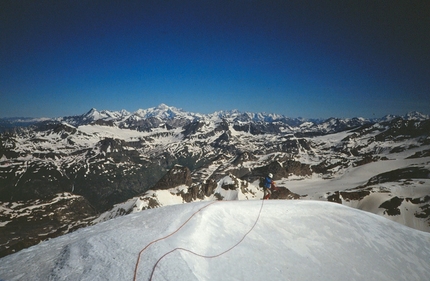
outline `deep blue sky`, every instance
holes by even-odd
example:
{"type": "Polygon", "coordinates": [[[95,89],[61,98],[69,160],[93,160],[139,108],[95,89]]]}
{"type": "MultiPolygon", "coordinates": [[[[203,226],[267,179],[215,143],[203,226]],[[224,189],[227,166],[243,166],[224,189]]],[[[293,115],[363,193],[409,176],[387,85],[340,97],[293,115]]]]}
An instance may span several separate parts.
{"type": "Polygon", "coordinates": [[[333,117],[381,117],[387,114],[403,114],[415,110],[430,115],[430,2],[413,0],[397,1],[360,0],[294,1],[247,0],[155,1],[38,1],[0,0],[0,117],[54,117],[83,114],[91,108],[134,111],[163,103],[193,112],[210,113],[219,110],[238,109],[242,111],[279,113],[292,117],[324,118],[333,117]]]}

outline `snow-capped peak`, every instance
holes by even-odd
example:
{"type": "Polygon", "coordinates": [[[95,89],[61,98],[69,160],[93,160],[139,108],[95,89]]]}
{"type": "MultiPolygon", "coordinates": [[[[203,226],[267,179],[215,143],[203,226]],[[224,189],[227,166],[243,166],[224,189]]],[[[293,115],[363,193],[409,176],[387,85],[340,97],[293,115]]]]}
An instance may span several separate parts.
{"type": "Polygon", "coordinates": [[[190,113],[178,108],[161,103],[159,106],[146,109],[140,109],[133,113],[133,115],[137,116],[143,119],[150,118],[157,118],[162,120],[171,119],[179,117],[192,117],[196,116],[196,114],[190,113]]]}
{"type": "Polygon", "coordinates": [[[84,120],[85,119],[89,119],[89,118],[97,120],[98,119],[100,119],[100,112],[98,112],[96,108],[91,108],[87,113],[83,115],[84,120]]]}
{"type": "Polygon", "coordinates": [[[430,119],[430,115],[427,115],[416,111],[412,111],[403,116],[397,115],[392,115],[390,114],[378,119],[375,120],[380,122],[383,121],[390,121],[397,118],[401,118],[405,120],[416,120],[421,121],[425,120],[430,119]]]}
{"type": "Polygon", "coordinates": [[[129,115],[130,115],[130,113],[124,109],[120,111],[113,111],[105,110],[99,111],[95,108],[92,108],[92,109],[82,116],[82,119],[86,121],[95,121],[100,119],[109,120],[117,120],[129,115]]]}
{"type": "Polygon", "coordinates": [[[416,111],[410,111],[412,112],[408,112],[404,117],[404,119],[409,120],[421,120],[419,121],[425,120],[430,118],[430,116],[416,111]]]}

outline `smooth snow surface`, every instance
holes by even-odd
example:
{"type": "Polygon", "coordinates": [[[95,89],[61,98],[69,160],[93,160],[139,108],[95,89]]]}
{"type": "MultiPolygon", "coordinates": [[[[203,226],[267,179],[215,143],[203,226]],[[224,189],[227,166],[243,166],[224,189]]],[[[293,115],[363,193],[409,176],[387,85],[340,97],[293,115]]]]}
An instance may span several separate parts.
{"type": "Polygon", "coordinates": [[[250,200],[246,201],[222,201],[182,204],[153,209],[121,217],[56,238],[0,259],[0,280],[133,280],[136,263],[140,251],[153,241],[171,234],[191,217],[181,229],[169,237],[152,244],[142,253],[137,269],[137,280],[150,280],[152,269],[160,257],[178,247],[203,255],[216,255],[225,251],[244,239],[235,248],[216,258],[203,258],[182,250],[177,250],[166,256],[156,266],[152,280],[379,280],[430,280],[430,234],[409,228],[373,214],[330,202],[273,200],[267,201],[250,200]],[[201,207],[205,208],[193,216],[201,207]]]}

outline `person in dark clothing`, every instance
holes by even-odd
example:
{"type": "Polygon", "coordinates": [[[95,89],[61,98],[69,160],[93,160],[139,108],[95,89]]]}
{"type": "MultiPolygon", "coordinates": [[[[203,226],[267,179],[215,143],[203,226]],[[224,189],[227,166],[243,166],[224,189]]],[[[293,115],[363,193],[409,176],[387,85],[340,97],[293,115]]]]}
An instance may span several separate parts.
{"type": "Polygon", "coordinates": [[[274,181],[273,180],[273,174],[271,173],[270,172],[266,178],[265,178],[263,187],[264,191],[264,195],[263,200],[265,199],[269,199],[271,195],[272,191],[277,191],[278,189],[276,186],[274,181]]]}

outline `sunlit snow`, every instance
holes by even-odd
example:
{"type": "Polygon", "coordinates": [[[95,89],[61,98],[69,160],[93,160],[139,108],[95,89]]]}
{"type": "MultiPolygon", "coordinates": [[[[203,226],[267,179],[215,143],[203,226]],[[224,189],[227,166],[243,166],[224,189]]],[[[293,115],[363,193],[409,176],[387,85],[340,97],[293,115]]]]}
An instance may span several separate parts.
{"type": "Polygon", "coordinates": [[[417,231],[373,214],[333,203],[313,201],[251,200],[247,201],[222,201],[181,204],[142,212],[121,217],[56,238],[0,259],[0,280],[133,280],[136,271],[136,280],[150,280],[152,274],[152,280],[430,280],[430,233],[417,231]],[[207,258],[224,252],[220,257],[207,258]],[[150,243],[171,234],[168,238],[150,243]],[[149,245],[141,254],[138,264],[139,253],[149,245]],[[159,260],[164,254],[174,251],[159,260]],[[195,254],[207,256],[203,258],[195,254]]]}

